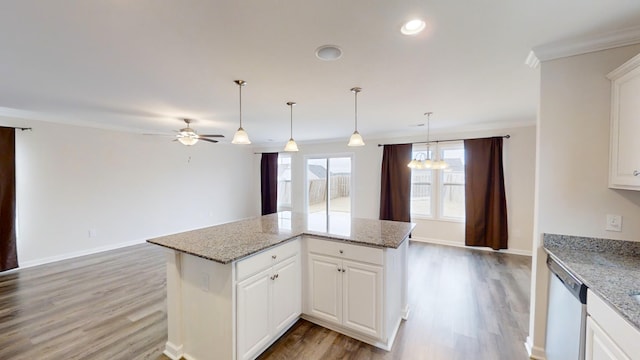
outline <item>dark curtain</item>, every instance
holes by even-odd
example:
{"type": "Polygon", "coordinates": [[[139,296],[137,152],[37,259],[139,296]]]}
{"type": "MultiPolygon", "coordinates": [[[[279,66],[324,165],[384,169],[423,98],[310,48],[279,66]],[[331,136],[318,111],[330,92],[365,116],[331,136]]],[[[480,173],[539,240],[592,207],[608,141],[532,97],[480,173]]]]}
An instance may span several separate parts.
{"type": "Polygon", "coordinates": [[[503,137],[494,137],[493,138],[471,139],[464,141],[465,155],[465,198],[466,216],[465,245],[470,246],[483,246],[490,247],[495,250],[507,248],[508,233],[507,224],[507,213],[503,167],[503,137]]]}
{"type": "Polygon", "coordinates": [[[277,188],[278,166],[278,153],[263,153],[261,160],[261,191],[262,215],[265,215],[277,212],[277,188]]]}
{"type": "Polygon", "coordinates": [[[15,171],[15,129],[0,127],[0,272],[18,267],[16,240],[16,194],[15,171]]]}
{"type": "Polygon", "coordinates": [[[412,144],[399,144],[397,145],[384,145],[382,164],[381,179],[380,214],[380,220],[389,220],[411,222],[410,209],[411,179],[411,170],[407,165],[412,159],[412,144]]]}

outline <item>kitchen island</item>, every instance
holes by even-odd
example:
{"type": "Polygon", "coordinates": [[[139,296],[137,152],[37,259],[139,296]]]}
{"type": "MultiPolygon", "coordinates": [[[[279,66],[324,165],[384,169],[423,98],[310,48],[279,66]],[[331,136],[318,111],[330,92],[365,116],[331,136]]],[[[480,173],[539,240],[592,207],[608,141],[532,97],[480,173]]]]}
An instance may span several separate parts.
{"type": "Polygon", "coordinates": [[[415,225],[410,223],[339,217],[319,219],[296,213],[281,212],[273,214],[157,238],[147,241],[167,248],[167,284],[168,339],[164,353],[172,359],[253,359],[261,353],[301,317],[320,325],[384,349],[390,350],[402,318],[408,317],[407,290],[407,239],[415,225]]]}

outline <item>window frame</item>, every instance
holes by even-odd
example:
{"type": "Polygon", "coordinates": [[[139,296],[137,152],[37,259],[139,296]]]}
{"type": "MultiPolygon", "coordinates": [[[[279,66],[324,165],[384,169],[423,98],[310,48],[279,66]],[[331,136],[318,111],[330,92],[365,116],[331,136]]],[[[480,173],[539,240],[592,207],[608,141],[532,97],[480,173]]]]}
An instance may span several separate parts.
{"type": "MultiPolygon", "coordinates": [[[[430,169],[431,173],[431,191],[430,208],[431,216],[411,213],[411,219],[419,219],[460,223],[465,223],[465,216],[459,217],[444,216],[444,185],[444,171],[439,169],[430,169]]],[[[413,145],[412,152],[412,157],[416,153],[422,152],[426,153],[429,147],[432,156],[432,160],[442,160],[444,150],[459,149],[464,150],[464,142],[460,141],[461,142],[439,143],[430,144],[428,148],[426,144],[421,144],[413,145]]],[[[411,179],[412,189],[413,187],[413,173],[411,179]]],[[[452,184],[449,185],[459,185],[464,186],[464,183],[460,184],[452,184]]]]}

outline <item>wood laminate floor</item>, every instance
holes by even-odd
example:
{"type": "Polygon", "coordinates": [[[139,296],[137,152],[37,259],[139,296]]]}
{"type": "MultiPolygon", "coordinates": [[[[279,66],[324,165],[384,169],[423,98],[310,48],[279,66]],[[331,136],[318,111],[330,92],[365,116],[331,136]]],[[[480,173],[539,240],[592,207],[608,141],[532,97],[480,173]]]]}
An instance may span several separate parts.
{"type": "MultiPolygon", "coordinates": [[[[0,275],[0,359],[142,359],[167,360],[162,353],[166,339],[165,269],[163,252],[159,247],[145,244],[0,275]]],[[[409,320],[402,324],[392,351],[387,352],[336,333],[303,320],[298,321],[286,334],[262,354],[259,359],[407,359],[414,360],[496,359],[515,360],[528,358],[523,345],[528,329],[530,274],[530,257],[411,242],[409,253],[409,299],[411,310],[409,320]]]]}

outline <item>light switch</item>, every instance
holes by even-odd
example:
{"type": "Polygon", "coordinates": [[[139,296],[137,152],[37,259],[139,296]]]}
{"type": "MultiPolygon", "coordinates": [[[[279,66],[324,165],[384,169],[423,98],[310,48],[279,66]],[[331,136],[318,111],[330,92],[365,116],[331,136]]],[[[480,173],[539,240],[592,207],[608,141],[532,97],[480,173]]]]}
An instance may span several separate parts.
{"type": "Polygon", "coordinates": [[[605,229],[606,231],[610,231],[621,232],[622,230],[622,216],[620,215],[608,214],[606,216],[606,224],[605,229]]]}

